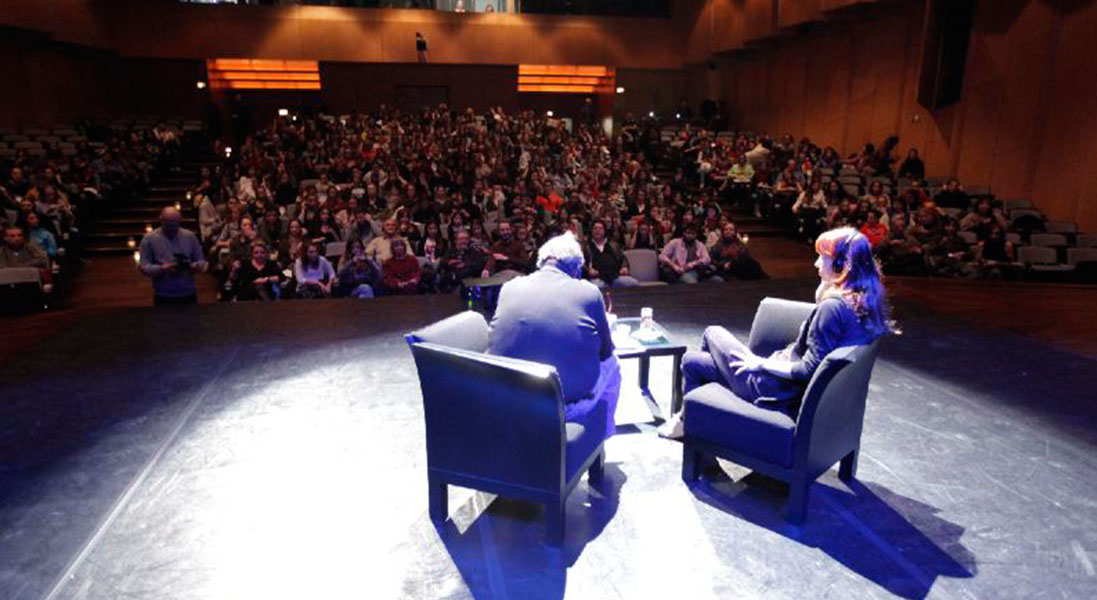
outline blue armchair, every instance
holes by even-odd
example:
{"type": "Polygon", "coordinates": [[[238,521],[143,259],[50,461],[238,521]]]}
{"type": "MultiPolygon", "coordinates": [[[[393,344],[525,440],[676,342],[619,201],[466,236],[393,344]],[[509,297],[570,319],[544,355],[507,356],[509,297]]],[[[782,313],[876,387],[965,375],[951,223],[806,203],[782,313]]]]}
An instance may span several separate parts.
{"type": "MultiPolygon", "coordinates": [[[[711,456],[720,457],[789,483],[789,497],[785,518],[796,523],[802,522],[807,514],[809,485],[835,463],[840,462],[839,476],[845,481],[855,477],[868,385],[880,343],[878,339],[870,345],[837,348],[823,360],[806,388],[798,413],[791,414],[758,406],[740,399],[724,386],[711,382],[685,395],[682,479],[688,482],[697,481],[704,460],[711,456]]],[[[813,309],[813,304],[766,298],[758,307],[747,344],[755,354],[766,356],[794,340],[801,324],[813,309]]]]}
{"type": "Polygon", "coordinates": [[[447,491],[450,484],[544,504],[548,544],[561,545],[565,530],[565,505],[568,494],[577,486],[583,473],[589,471],[589,484],[598,485],[603,478],[606,418],[605,407],[593,410],[584,422],[565,422],[559,377],[554,367],[533,362],[486,354],[489,327],[481,314],[469,310],[406,336],[417,366],[423,398],[426,432],[430,518],[439,524],[448,518],[447,491]]]}

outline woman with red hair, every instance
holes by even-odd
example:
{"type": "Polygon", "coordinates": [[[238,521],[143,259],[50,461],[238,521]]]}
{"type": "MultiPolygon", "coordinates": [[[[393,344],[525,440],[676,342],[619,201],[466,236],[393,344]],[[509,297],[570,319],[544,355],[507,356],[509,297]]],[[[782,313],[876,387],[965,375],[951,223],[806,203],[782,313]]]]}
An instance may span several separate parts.
{"type": "MultiPolygon", "coordinates": [[[[777,410],[793,411],[815,370],[830,352],[840,347],[869,344],[888,331],[886,296],[879,267],[873,256],[869,238],[852,228],[833,229],[820,235],[815,244],[820,284],[816,291],[816,307],[801,326],[796,341],[768,357],[756,356],[746,345],[723,327],[711,326],[704,332],[701,352],[686,352],[682,365],[686,392],[710,382],[717,382],[727,387],[742,400],[777,410]]],[[[682,419],[680,414],[672,418],[659,432],[666,437],[675,438],[682,436],[682,419]]]]}

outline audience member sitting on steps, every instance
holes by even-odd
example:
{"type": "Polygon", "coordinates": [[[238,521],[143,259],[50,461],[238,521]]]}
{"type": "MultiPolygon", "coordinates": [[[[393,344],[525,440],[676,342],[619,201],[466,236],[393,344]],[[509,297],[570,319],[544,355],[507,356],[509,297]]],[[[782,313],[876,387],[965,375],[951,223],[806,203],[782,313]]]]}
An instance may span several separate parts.
{"type": "Polygon", "coordinates": [[[335,280],[335,273],[329,261],[322,254],[318,243],[311,241],[307,243],[305,255],[297,259],[294,266],[294,274],[296,282],[296,296],[302,298],[321,298],[330,296],[335,280]]]}
{"type": "Polygon", "coordinates": [[[422,274],[420,266],[417,258],[407,252],[407,243],[401,238],[394,238],[391,244],[393,256],[383,264],[382,273],[386,291],[392,294],[405,295],[418,293],[422,274]]]}
{"type": "Polygon", "coordinates": [[[768,279],[768,275],[763,270],[760,264],[750,254],[749,250],[738,235],[735,224],[729,221],[721,225],[721,234],[719,238],[709,249],[710,258],[718,276],[723,280],[737,279],[742,280],[749,280],[768,279]]]}
{"type": "Polygon", "coordinates": [[[255,300],[274,300],[280,298],[281,290],[280,286],[283,279],[282,268],[277,261],[268,258],[268,247],[263,241],[256,241],[249,246],[251,256],[248,260],[244,261],[236,272],[235,298],[242,301],[255,300]]]}
{"type": "Polygon", "coordinates": [[[691,223],[682,227],[682,237],[673,239],[666,244],[659,258],[661,278],[669,283],[679,283],[694,284],[700,281],[717,282],[724,281],[714,272],[709,255],[704,245],[698,238],[697,226],[691,223]]]}
{"type": "Polygon", "coordinates": [[[340,265],[338,273],[338,286],[336,290],[336,296],[347,296],[362,299],[373,298],[381,283],[381,276],[376,264],[367,257],[361,240],[353,239],[348,242],[347,251],[340,265]]]}

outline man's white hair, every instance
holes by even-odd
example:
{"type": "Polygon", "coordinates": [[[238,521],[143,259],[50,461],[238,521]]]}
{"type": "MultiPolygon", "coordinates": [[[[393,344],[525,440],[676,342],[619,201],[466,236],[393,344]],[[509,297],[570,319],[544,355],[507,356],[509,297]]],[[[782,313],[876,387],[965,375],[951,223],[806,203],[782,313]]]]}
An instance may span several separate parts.
{"type": "Polygon", "coordinates": [[[547,241],[539,248],[537,256],[537,269],[541,268],[550,261],[554,261],[567,272],[579,272],[584,262],[583,250],[572,232],[568,231],[552,238],[547,241]]]}

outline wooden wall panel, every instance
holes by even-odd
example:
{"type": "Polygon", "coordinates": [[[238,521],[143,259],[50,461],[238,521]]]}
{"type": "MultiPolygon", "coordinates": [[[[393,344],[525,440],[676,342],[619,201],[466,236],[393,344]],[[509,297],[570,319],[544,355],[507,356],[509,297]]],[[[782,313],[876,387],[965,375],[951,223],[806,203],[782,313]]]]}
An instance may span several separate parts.
{"type": "Polygon", "coordinates": [[[821,19],[823,14],[823,0],[780,0],[779,4],[778,21],[779,28],[792,27],[805,23],[821,19]]]}

